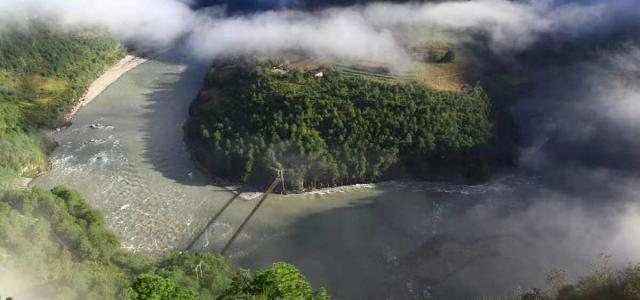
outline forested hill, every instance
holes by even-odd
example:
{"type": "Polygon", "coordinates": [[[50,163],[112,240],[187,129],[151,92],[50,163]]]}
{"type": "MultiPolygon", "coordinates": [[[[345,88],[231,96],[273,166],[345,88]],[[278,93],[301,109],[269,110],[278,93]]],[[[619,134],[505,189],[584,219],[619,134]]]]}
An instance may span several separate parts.
{"type": "Polygon", "coordinates": [[[4,28],[0,33],[0,188],[8,186],[14,177],[20,175],[31,175],[46,168],[47,164],[46,152],[50,146],[45,137],[37,131],[41,128],[53,128],[64,124],[64,114],[85,92],[91,82],[97,78],[102,72],[123,57],[126,53],[126,48],[118,41],[104,34],[86,31],[67,33],[56,33],[51,31],[43,24],[35,22],[28,27],[4,28]]]}
{"type": "Polygon", "coordinates": [[[323,70],[322,77],[316,76],[317,72],[303,73],[295,67],[272,61],[228,61],[218,63],[210,72],[200,95],[192,106],[188,132],[194,155],[215,175],[243,182],[265,184],[275,177],[278,169],[284,169],[287,188],[298,192],[305,189],[378,181],[385,176],[404,176],[406,171],[415,176],[428,179],[481,180],[488,175],[490,162],[481,153],[492,145],[492,126],[489,100],[481,87],[469,87],[460,91],[436,91],[416,83],[403,83],[362,76],[347,75],[329,68],[323,70]]]}
{"type": "Polygon", "coordinates": [[[61,187],[57,187],[50,191],[37,190],[17,192],[0,192],[0,296],[12,296],[16,299],[105,300],[128,299],[134,300],[151,299],[191,300],[202,299],[306,299],[329,300],[326,291],[313,292],[310,285],[294,266],[283,263],[275,263],[269,270],[254,272],[234,268],[221,257],[214,254],[175,254],[155,260],[142,254],[123,250],[118,239],[108,230],[101,214],[87,204],[77,192],[61,187]]]}

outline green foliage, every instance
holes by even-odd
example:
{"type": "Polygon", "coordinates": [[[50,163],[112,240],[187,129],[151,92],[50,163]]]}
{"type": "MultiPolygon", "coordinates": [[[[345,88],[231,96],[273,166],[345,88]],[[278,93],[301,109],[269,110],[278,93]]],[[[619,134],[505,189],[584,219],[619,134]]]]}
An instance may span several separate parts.
{"type": "Polygon", "coordinates": [[[51,142],[38,132],[34,131],[28,131],[30,132],[14,133],[7,134],[0,137],[0,166],[24,175],[32,175],[45,169],[48,163],[48,158],[46,153],[51,147],[51,142]]]}
{"type": "Polygon", "coordinates": [[[612,271],[607,274],[593,272],[586,276],[580,278],[576,284],[563,287],[558,293],[557,300],[597,300],[635,300],[640,299],[640,265],[634,265],[626,268],[620,271],[612,271]]]}
{"type": "Polygon", "coordinates": [[[17,176],[32,176],[47,168],[47,153],[52,149],[52,143],[36,129],[57,127],[65,123],[63,115],[82,96],[90,83],[106,69],[126,54],[126,50],[121,43],[103,34],[87,32],[57,33],[50,30],[42,23],[34,22],[25,28],[4,28],[0,33],[0,190],[12,187],[17,176]]]}
{"type": "Polygon", "coordinates": [[[163,278],[163,277],[151,274],[141,274],[136,279],[132,286],[128,289],[131,300],[186,300],[197,299],[196,294],[190,291],[177,286],[173,281],[163,278]]]}
{"type": "Polygon", "coordinates": [[[0,33],[0,104],[0,135],[3,128],[15,129],[21,125],[30,124],[39,127],[54,127],[61,124],[63,113],[82,96],[89,84],[104,70],[126,54],[126,49],[117,41],[104,34],[89,32],[57,33],[50,30],[43,24],[34,21],[26,28],[13,28],[0,33]],[[8,108],[7,103],[18,104],[20,112],[14,107],[8,108]],[[20,115],[27,119],[19,122],[20,115]]]}
{"type": "Polygon", "coordinates": [[[156,261],[141,254],[125,252],[114,235],[107,230],[102,215],[84,201],[77,192],[61,187],[48,191],[36,190],[0,193],[0,263],[3,273],[16,278],[17,290],[46,299],[122,299],[128,296],[133,300],[142,299],[215,299],[240,293],[254,299],[329,299],[325,290],[313,294],[309,285],[296,268],[286,264],[275,264],[270,270],[256,273],[255,277],[246,274],[248,289],[240,288],[242,280],[232,280],[236,270],[219,255],[203,253],[194,254],[188,253],[173,254],[156,261]]]}
{"type": "Polygon", "coordinates": [[[0,195],[0,253],[6,254],[0,257],[3,267],[16,277],[23,276],[29,280],[21,280],[17,283],[24,289],[51,299],[119,299],[129,283],[128,276],[125,270],[109,263],[107,257],[120,252],[120,245],[104,226],[98,213],[86,207],[86,203],[75,193],[62,188],[55,188],[56,194],[39,190],[16,192],[6,192],[0,195]]]}
{"type": "Polygon", "coordinates": [[[9,103],[0,102],[0,136],[6,135],[12,132],[18,132],[25,127],[23,118],[22,113],[17,105],[9,103]]]}
{"type": "Polygon", "coordinates": [[[65,212],[69,214],[69,217],[56,219],[56,230],[58,234],[66,237],[65,241],[75,252],[77,257],[100,261],[106,263],[110,263],[113,256],[120,253],[120,245],[118,240],[111,232],[107,230],[101,213],[91,207],[83,200],[78,192],[67,189],[63,187],[56,187],[50,192],[64,201],[56,207],[50,206],[43,209],[43,213],[56,213],[65,217],[65,212]],[[58,211],[51,211],[56,208],[58,211]]]}
{"type": "Polygon", "coordinates": [[[210,254],[172,254],[158,263],[158,268],[154,273],[175,282],[181,286],[200,295],[201,299],[214,299],[222,294],[230,285],[234,270],[221,256],[210,254]]]}
{"type": "Polygon", "coordinates": [[[339,72],[329,69],[319,78],[273,62],[246,62],[232,61],[218,64],[211,70],[200,95],[192,107],[188,133],[195,156],[216,175],[244,182],[268,183],[273,179],[277,169],[285,168],[285,181],[289,189],[295,190],[376,181],[391,167],[405,164],[414,175],[427,178],[444,177],[481,178],[487,174],[487,162],[481,156],[481,150],[491,141],[490,103],[481,87],[468,88],[462,92],[435,91],[418,84],[397,83],[354,76],[344,76],[339,72]]]}
{"type": "MultiPolygon", "coordinates": [[[[629,300],[636,300],[640,299],[640,265],[633,265],[617,271],[610,267],[609,262],[610,257],[601,255],[593,265],[590,273],[584,276],[579,277],[578,281],[574,284],[569,284],[565,283],[561,286],[554,288],[557,275],[549,276],[547,279],[552,286],[549,292],[542,292],[538,289],[534,289],[525,293],[520,296],[520,300],[629,300]]],[[[551,274],[557,274],[557,272],[551,274]]]]}
{"type": "Polygon", "coordinates": [[[298,269],[291,265],[286,263],[274,263],[271,268],[265,271],[259,271],[252,277],[248,271],[244,270],[237,271],[233,278],[231,286],[221,299],[253,299],[257,300],[286,299],[313,299],[326,300],[330,299],[327,292],[323,289],[317,292],[313,292],[311,286],[304,277],[300,273],[298,269]]]}
{"type": "Polygon", "coordinates": [[[0,165],[0,191],[12,188],[16,185],[18,175],[16,171],[12,169],[0,165]]]}
{"type": "Polygon", "coordinates": [[[107,263],[111,262],[111,258],[120,252],[120,246],[115,236],[106,229],[103,218],[99,212],[88,205],[77,192],[61,187],[56,187],[50,193],[39,190],[24,192],[8,192],[2,197],[2,201],[8,204],[20,213],[42,220],[47,220],[52,230],[68,248],[75,259],[87,259],[107,263]]]}
{"type": "Polygon", "coordinates": [[[543,300],[547,299],[545,295],[541,290],[537,289],[533,289],[528,291],[527,291],[520,295],[520,300],[543,300]]]}

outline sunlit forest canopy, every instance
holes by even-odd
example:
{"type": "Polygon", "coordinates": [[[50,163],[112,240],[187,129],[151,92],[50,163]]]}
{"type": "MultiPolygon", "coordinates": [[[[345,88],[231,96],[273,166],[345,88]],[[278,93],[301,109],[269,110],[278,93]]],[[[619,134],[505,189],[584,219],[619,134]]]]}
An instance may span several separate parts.
{"type": "Polygon", "coordinates": [[[435,91],[416,83],[404,83],[344,74],[329,67],[311,72],[303,72],[282,62],[266,60],[220,62],[210,71],[203,90],[191,109],[192,119],[189,127],[196,155],[214,174],[244,182],[266,183],[274,178],[278,169],[284,169],[286,186],[293,190],[378,181],[392,168],[409,169],[414,176],[429,178],[445,177],[478,178],[486,175],[487,163],[480,154],[480,150],[489,145],[492,139],[489,100],[481,87],[468,87],[460,91],[435,91]]]}

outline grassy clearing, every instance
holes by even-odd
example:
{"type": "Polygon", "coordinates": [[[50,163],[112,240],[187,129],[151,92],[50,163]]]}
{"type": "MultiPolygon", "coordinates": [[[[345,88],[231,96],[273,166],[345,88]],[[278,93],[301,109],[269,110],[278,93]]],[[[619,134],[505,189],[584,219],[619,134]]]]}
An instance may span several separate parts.
{"type": "Polygon", "coordinates": [[[297,67],[304,72],[312,72],[326,68],[333,69],[348,77],[391,83],[415,83],[422,84],[432,89],[442,91],[462,91],[464,87],[475,83],[465,81],[465,73],[469,71],[468,56],[460,49],[454,48],[445,42],[427,42],[414,46],[406,46],[415,61],[410,69],[399,73],[388,64],[374,61],[341,61],[322,59],[313,59],[295,55],[279,58],[288,65],[297,67]]]}
{"type": "Polygon", "coordinates": [[[433,89],[447,91],[459,91],[464,87],[466,83],[464,80],[464,67],[457,64],[444,64],[426,63],[422,65],[422,74],[420,74],[419,79],[424,84],[433,89]]]}

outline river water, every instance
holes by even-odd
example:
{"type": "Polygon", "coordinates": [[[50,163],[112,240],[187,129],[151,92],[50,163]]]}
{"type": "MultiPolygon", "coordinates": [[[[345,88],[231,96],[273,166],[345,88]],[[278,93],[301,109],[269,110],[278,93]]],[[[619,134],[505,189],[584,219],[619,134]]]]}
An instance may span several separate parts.
{"type": "MultiPolygon", "coordinates": [[[[622,238],[602,228],[620,228],[617,223],[595,216],[590,210],[578,209],[565,202],[537,201],[569,197],[545,186],[539,177],[522,173],[498,177],[487,184],[471,186],[424,182],[399,181],[370,185],[360,185],[299,195],[271,195],[228,252],[228,257],[241,267],[264,268],[277,261],[288,261],[299,267],[315,287],[325,286],[337,299],[467,299],[482,295],[503,295],[511,293],[519,286],[541,285],[545,273],[555,266],[583,272],[592,257],[600,252],[620,252],[609,242],[622,238]]],[[[198,235],[192,250],[218,252],[256,202],[241,199],[226,188],[213,185],[207,176],[199,172],[190,158],[183,141],[182,127],[188,116],[188,107],[200,88],[208,67],[174,50],[146,63],[126,74],[76,115],[71,126],[53,135],[59,146],[51,156],[51,171],[33,181],[33,185],[46,188],[61,184],[77,189],[94,205],[103,212],[110,227],[121,239],[125,248],[154,254],[185,250],[198,235]]],[[[599,211],[597,215],[614,216],[618,211],[599,211]]]]}

